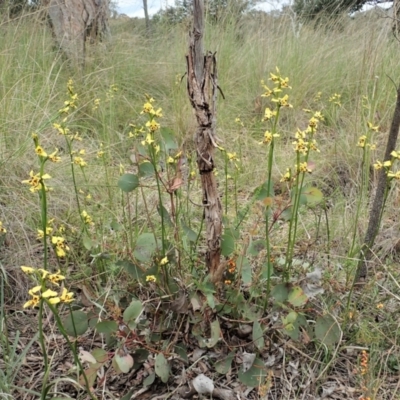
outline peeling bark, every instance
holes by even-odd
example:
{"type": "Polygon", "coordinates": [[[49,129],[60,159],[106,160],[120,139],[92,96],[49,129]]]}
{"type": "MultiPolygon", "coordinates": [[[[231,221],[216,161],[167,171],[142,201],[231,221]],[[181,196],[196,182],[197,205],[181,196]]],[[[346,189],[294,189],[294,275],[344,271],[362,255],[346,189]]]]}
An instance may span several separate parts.
{"type": "Polygon", "coordinates": [[[197,150],[197,163],[201,179],[203,194],[202,202],[204,209],[204,216],[206,223],[206,238],[207,244],[206,265],[211,276],[211,280],[215,283],[219,282],[222,277],[220,265],[221,253],[222,219],[222,209],[218,193],[217,184],[214,174],[214,150],[217,145],[218,140],[216,133],[217,72],[217,67],[215,54],[210,52],[203,56],[204,9],[203,0],[194,0],[194,27],[190,36],[189,51],[187,58],[187,88],[190,101],[194,109],[197,121],[197,128],[195,138],[197,150]]]}
{"type": "Polygon", "coordinates": [[[47,0],[48,11],[54,35],[56,40],[69,59],[80,63],[84,63],[86,42],[88,39],[92,42],[108,33],[108,13],[109,7],[108,0],[47,0]]]}

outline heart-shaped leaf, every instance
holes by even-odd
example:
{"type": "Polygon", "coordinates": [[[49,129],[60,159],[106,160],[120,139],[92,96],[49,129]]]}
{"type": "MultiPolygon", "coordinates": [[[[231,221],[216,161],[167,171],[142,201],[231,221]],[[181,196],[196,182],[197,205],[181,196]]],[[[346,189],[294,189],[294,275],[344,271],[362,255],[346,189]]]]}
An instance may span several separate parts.
{"type": "Polygon", "coordinates": [[[160,378],[163,383],[165,383],[168,381],[169,377],[170,370],[168,362],[165,357],[163,353],[158,353],[155,359],[155,372],[160,378]]]}
{"type": "Polygon", "coordinates": [[[291,289],[288,296],[288,302],[295,307],[300,307],[306,304],[308,300],[308,298],[304,292],[303,291],[301,287],[296,286],[291,289]]]}
{"type": "Polygon", "coordinates": [[[138,238],[136,242],[134,253],[135,258],[139,261],[144,262],[148,262],[151,258],[157,247],[155,236],[151,233],[142,233],[138,238]]]}
{"type": "Polygon", "coordinates": [[[139,185],[139,179],[137,175],[129,173],[125,173],[119,178],[118,182],[118,186],[122,191],[127,192],[127,193],[132,191],[138,187],[139,185]]]}
{"type": "Polygon", "coordinates": [[[143,307],[141,302],[137,300],[133,300],[130,304],[125,310],[123,314],[123,320],[129,327],[132,330],[136,328],[137,320],[137,319],[140,315],[142,311],[143,307]]]}
{"type": "Polygon", "coordinates": [[[341,331],[340,327],[335,320],[331,315],[328,314],[323,316],[318,317],[315,324],[315,334],[316,338],[320,340],[323,343],[328,346],[332,346],[339,342],[341,335],[341,331]]]}
{"type": "Polygon", "coordinates": [[[79,310],[75,310],[68,314],[63,320],[63,324],[64,328],[69,336],[76,337],[82,335],[87,331],[88,327],[88,319],[87,314],[79,310]]]}
{"type": "Polygon", "coordinates": [[[241,368],[238,373],[238,377],[239,381],[247,386],[252,387],[258,387],[264,383],[265,378],[267,374],[266,368],[263,361],[256,357],[251,367],[244,372],[241,368]]]}

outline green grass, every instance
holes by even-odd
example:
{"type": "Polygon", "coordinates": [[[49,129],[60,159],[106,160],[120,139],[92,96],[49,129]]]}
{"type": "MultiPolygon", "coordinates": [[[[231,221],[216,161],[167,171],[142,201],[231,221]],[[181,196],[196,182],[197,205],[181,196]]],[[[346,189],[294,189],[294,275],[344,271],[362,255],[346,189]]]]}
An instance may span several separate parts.
{"type": "MultiPolygon", "coordinates": [[[[382,399],[398,366],[397,309],[397,273],[398,189],[394,184],[375,249],[376,257],[368,286],[354,293],[350,292],[357,254],[350,248],[354,236],[356,249],[361,242],[368,222],[369,199],[375,184],[361,179],[376,159],[381,160],[395,102],[395,86],[400,75],[398,42],[392,38],[388,21],[371,15],[331,22],[330,28],[315,30],[307,26],[295,27],[289,17],[249,16],[237,25],[228,20],[218,26],[207,25],[205,48],[217,52],[219,84],[226,99],[219,95],[217,132],[227,152],[239,154],[241,168],[237,178],[237,199],[233,194],[233,181],[229,179],[228,206],[225,227],[234,226],[236,201],[240,210],[250,208],[238,234],[234,256],[245,256],[253,241],[264,240],[264,204],[252,201],[253,191],[267,179],[267,149],[259,144],[267,127],[261,120],[269,100],[262,98],[260,82],[278,67],[284,77],[289,76],[292,89],[289,94],[293,109],[283,109],[278,130],[280,134],[274,154],[272,178],[276,195],[287,199],[286,186],[278,182],[288,167],[293,167],[295,160],[292,143],[297,128],[306,129],[309,117],[302,109],[324,112],[325,120],[317,131],[320,153],[312,155],[316,168],[306,179],[325,194],[327,225],[323,208],[301,209],[294,253],[296,264],[291,271],[294,285],[312,268],[321,268],[324,293],[310,303],[309,315],[316,317],[329,311],[339,321],[343,332],[343,341],[329,349],[312,340],[313,347],[305,339],[293,345],[311,358],[318,385],[323,386],[330,373],[340,375],[340,356],[348,352],[356,369],[359,348],[369,349],[370,363],[367,378],[356,374],[349,381],[357,394],[382,399]],[[367,121],[381,126],[373,141],[378,145],[367,166],[362,166],[362,150],[357,146],[358,138],[367,132],[367,121]],[[341,107],[334,106],[328,99],[335,93],[341,94],[341,107]],[[368,99],[369,109],[363,107],[365,95],[368,99]],[[243,128],[234,122],[241,117],[243,128]],[[375,308],[381,302],[384,308],[380,311],[375,308]],[[322,99],[314,100],[319,91],[322,99]],[[361,210],[356,220],[357,206],[361,210]]],[[[4,40],[0,40],[0,218],[7,233],[0,249],[5,298],[1,297],[0,352],[11,360],[1,371],[0,379],[7,381],[0,389],[27,399],[15,389],[22,354],[16,351],[20,333],[10,336],[8,310],[20,310],[28,297],[27,290],[32,284],[20,270],[21,265],[43,266],[42,244],[36,238],[40,220],[39,200],[21,183],[38,166],[31,135],[37,131],[42,146],[50,153],[57,147],[63,162],[45,165],[54,190],[48,194],[48,216],[55,219],[54,227],[65,226],[70,250],[66,263],[50,252],[50,269],[61,268],[73,290],[88,290],[94,303],[104,306],[108,314],[101,317],[115,320],[129,303],[133,293],[142,301],[163,295],[169,296],[167,285],[155,289],[145,282],[135,282],[118,264],[118,260],[133,260],[137,239],[143,232],[153,232],[159,238],[161,230],[157,205],[159,201],[154,176],[141,180],[141,188],[126,195],[116,186],[122,170],[136,172],[131,157],[141,140],[129,139],[130,125],[143,123],[142,109],[146,94],[156,99],[156,106],[163,109],[162,126],[173,130],[176,142],[184,149],[192,149],[196,123],[187,95],[185,78],[188,35],[186,26],[154,27],[151,35],[146,35],[140,21],[112,22],[112,39],[88,50],[84,71],[73,70],[57,49],[46,24],[29,16],[0,24],[4,40]],[[78,108],[67,123],[70,130],[79,132],[84,141],[73,143],[74,150],[84,149],[88,167],[75,169],[80,206],[92,216],[96,226],[84,230],[79,216],[66,143],[52,126],[52,120],[67,99],[66,86],[71,77],[78,97],[78,108]],[[103,143],[104,158],[95,158],[103,143]],[[99,107],[93,111],[94,99],[100,99],[99,107]]],[[[201,234],[196,240],[196,249],[183,230],[175,231],[167,225],[167,238],[177,247],[170,273],[191,294],[194,286],[208,296],[202,255],[205,245],[201,234]]],[[[201,228],[201,191],[197,176],[187,191],[184,184],[175,197],[179,224],[182,220],[197,234],[201,228]]],[[[249,256],[252,277],[243,290],[248,308],[242,312],[250,317],[265,288],[265,281],[260,281],[266,252],[249,256]]],[[[284,257],[287,237],[287,223],[278,223],[271,238],[274,259],[284,257]]],[[[220,191],[225,202],[224,156],[217,151],[216,158],[220,191]]],[[[170,211],[170,196],[163,192],[163,205],[170,211]]],[[[160,254],[154,254],[144,265],[155,265],[160,254]]],[[[195,155],[187,152],[191,169],[195,169],[195,155]]],[[[279,264],[272,285],[280,283],[279,264]]],[[[40,386],[27,384],[28,390],[41,391],[40,386]]],[[[234,176],[234,167],[229,163],[229,175],[234,176]]],[[[18,320],[23,322],[24,316],[18,312],[18,320]]]]}

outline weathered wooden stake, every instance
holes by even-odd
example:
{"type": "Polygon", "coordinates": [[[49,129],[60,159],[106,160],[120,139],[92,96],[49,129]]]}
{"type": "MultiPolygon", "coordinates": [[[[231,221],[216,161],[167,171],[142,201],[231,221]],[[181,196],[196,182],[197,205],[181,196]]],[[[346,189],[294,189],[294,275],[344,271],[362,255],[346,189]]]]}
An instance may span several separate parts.
{"type": "Polygon", "coordinates": [[[204,0],[194,0],[194,19],[193,30],[190,35],[189,50],[187,57],[187,88],[190,101],[194,109],[198,125],[195,136],[197,151],[197,163],[201,179],[203,194],[202,202],[204,209],[204,216],[206,223],[206,239],[207,243],[206,264],[212,280],[215,283],[221,282],[223,270],[221,263],[222,209],[218,193],[216,180],[214,174],[214,161],[213,154],[218,142],[216,134],[216,108],[218,87],[217,82],[217,68],[215,54],[210,52],[204,55],[203,48],[204,18],[204,0]]]}

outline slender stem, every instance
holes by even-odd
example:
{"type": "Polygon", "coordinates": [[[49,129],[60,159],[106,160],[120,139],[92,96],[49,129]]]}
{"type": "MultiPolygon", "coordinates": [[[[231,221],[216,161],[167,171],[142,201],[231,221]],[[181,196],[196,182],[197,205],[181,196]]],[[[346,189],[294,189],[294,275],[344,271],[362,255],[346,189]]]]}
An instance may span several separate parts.
{"type": "Polygon", "coordinates": [[[44,363],[44,374],[42,384],[41,396],[41,400],[46,400],[47,385],[47,381],[49,368],[48,356],[46,348],[45,340],[43,330],[43,310],[44,302],[43,298],[41,299],[40,299],[38,319],[38,324],[39,324],[38,328],[39,332],[39,340],[42,351],[44,363]]]}

